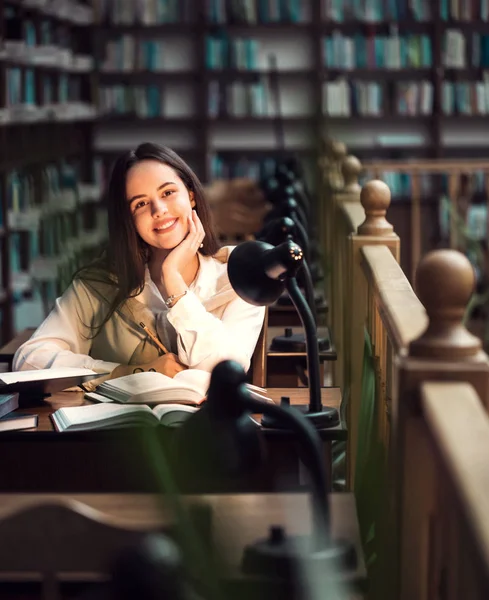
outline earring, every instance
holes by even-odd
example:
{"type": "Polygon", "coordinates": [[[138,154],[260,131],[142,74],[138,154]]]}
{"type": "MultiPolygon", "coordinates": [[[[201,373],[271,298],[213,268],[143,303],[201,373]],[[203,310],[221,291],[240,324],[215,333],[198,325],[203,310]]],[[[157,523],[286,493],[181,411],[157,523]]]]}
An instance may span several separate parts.
{"type": "Polygon", "coordinates": [[[199,247],[199,248],[203,248],[203,243],[201,243],[199,247]]]}

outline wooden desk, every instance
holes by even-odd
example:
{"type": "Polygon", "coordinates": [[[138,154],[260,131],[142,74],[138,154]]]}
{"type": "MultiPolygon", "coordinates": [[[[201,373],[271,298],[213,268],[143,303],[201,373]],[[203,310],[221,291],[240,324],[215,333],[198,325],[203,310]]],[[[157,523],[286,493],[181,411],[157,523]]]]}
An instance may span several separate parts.
{"type": "MultiPolygon", "coordinates": [[[[0,478],[0,492],[14,491],[31,492],[152,492],[159,490],[158,478],[159,469],[154,459],[155,448],[164,455],[164,449],[171,440],[172,431],[164,428],[147,429],[131,428],[115,430],[59,433],[55,432],[50,417],[51,413],[62,407],[89,404],[82,392],[61,392],[46,399],[40,406],[18,409],[23,413],[34,413],[39,415],[39,426],[35,429],[12,432],[3,432],[0,436],[0,455],[2,459],[2,474],[0,478]]],[[[280,490],[297,490],[301,481],[301,467],[298,459],[299,453],[293,434],[287,431],[264,428],[263,432],[269,457],[260,472],[242,482],[237,483],[237,488],[227,491],[250,492],[276,491],[280,480],[280,490]]],[[[347,431],[343,423],[336,427],[321,431],[324,442],[326,466],[331,469],[331,440],[346,440],[347,431]]],[[[288,395],[292,404],[308,404],[308,389],[275,388],[269,390],[271,397],[278,402],[281,396],[288,395]]],[[[324,388],[322,396],[324,405],[339,408],[341,396],[338,388],[324,388]]]]}
{"type": "MultiPolygon", "coordinates": [[[[293,305],[282,305],[274,304],[269,307],[269,313],[268,322],[270,326],[287,327],[291,326],[294,327],[301,326],[301,321],[297,312],[293,305]]],[[[328,311],[328,307],[327,303],[317,306],[317,313],[318,317],[323,317],[323,323],[324,321],[324,316],[328,311]]]]}
{"type": "MultiPolygon", "coordinates": [[[[271,525],[284,526],[291,535],[309,534],[311,530],[310,499],[306,494],[248,494],[232,495],[221,495],[181,496],[183,503],[188,507],[195,503],[204,504],[211,508],[211,538],[226,568],[226,582],[230,585],[245,586],[248,593],[252,584],[259,586],[267,581],[241,575],[240,568],[244,547],[266,536],[271,525]]],[[[59,502],[67,499],[77,501],[88,507],[99,512],[98,519],[140,531],[166,530],[174,520],[171,510],[163,497],[146,494],[79,494],[75,495],[13,494],[0,494],[0,521],[10,514],[43,502],[59,502]]],[[[366,571],[362,550],[354,494],[335,493],[328,495],[331,518],[331,538],[347,540],[355,547],[357,559],[356,565],[340,574],[339,579],[352,592],[366,587],[366,571]]],[[[284,588],[281,595],[274,594],[268,598],[288,598],[292,590],[284,588]]],[[[243,588],[236,587],[239,596],[233,594],[229,597],[243,597],[243,588]]],[[[258,595],[246,597],[261,597],[260,587],[256,587],[258,595]]],[[[0,594],[3,598],[2,586],[0,582],[0,594]]]]}
{"type": "MultiPolygon", "coordinates": [[[[266,351],[267,368],[266,375],[266,384],[269,388],[279,386],[296,387],[301,384],[297,371],[297,367],[300,366],[305,369],[307,365],[307,356],[306,352],[283,352],[270,349],[273,338],[285,335],[285,327],[268,326],[267,330],[266,351]]],[[[336,349],[331,341],[330,348],[319,352],[320,368],[320,372],[321,380],[324,381],[324,362],[336,360],[337,356],[336,349]]],[[[330,339],[329,329],[326,327],[318,327],[317,332],[319,337],[330,339]]],[[[295,334],[303,333],[303,326],[292,327],[292,333],[295,334]]]]}

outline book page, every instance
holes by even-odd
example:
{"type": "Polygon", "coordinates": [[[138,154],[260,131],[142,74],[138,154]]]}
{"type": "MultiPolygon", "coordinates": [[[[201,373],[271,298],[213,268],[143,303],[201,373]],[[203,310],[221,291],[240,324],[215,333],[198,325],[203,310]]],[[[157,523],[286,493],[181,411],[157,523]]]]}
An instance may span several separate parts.
{"type": "Polygon", "coordinates": [[[198,369],[188,369],[175,374],[174,380],[198,391],[204,396],[206,395],[210,384],[211,374],[210,372],[198,369]]]}
{"type": "Polygon", "coordinates": [[[152,410],[156,417],[160,420],[166,414],[177,411],[186,412],[190,414],[197,412],[199,409],[199,407],[187,405],[172,403],[168,403],[166,404],[160,404],[154,407],[152,410]]]}
{"type": "Polygon", "coordinates": [[[104,389],[113,389],[122,391],[131,396],[149,392],[170,387],[174,387],[173,379],[161,373],[160,372],[147,372],[137,373],[124,376],[114,379],[105,381],[98,387],[98,391],[103,393],[104,389]]]}
{"type": "Polygon", "coordinates": [[[87,405],[75,407],[67,407],[59,409],[52,416],[61,423],[64,429],[74,425],[76,426],[92,424],[96,425],[99,422],[105,422],[109,420],[116,423],[120,417],[127,415],[141,413],[147,413],[152,414],[151,409],[145,405],[140,405],[136,406],[132,405],[106,404],[97,404],[93,405],[87,405]]]}

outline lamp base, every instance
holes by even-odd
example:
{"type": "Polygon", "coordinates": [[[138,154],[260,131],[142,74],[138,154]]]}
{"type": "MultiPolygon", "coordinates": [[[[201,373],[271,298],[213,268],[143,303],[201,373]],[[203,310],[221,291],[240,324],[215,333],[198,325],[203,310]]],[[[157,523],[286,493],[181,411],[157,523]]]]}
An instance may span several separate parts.
{"type": "Polygon", "coordinates": [[[300,578],[301,574],[308,573],[314,578],[336,578],[339,571],[352,570],[357,567],[357,557],[355,549],[351,543],[341,540],[335,540],[325,545],[324,549],[315,550],[313,544],[313,538],[309,536],[287,536],[283,528],[275,526],[270,529],[269,537],[258,541],[245,548],[242,561],[242,569],[245,574],[279,579],[288,581],[300,578]]]}
{"type": "MultiPolygon", "coordinates": [[[[293,334],[292,328],[284,328],[284,335],[277,336],[273,338],[270,346],[270,350],[276,352],[306,353],[307,349],[305,335],[303,334],[293,334]]],[[[331,347],[330,338],[318,338],[318,348],[320,352],[328,351],[331,347]]]]}
{"type": "MultiPolygon", "coordinates": [[[[280,403],[283,407],[284,405],[299,411],[303,414],[316,429],[326,429],[340,425],[340,419],[338,410],[332,407],[321,406],[321,411],[314,412],[310,412],[308,405],[289,405],[288,399],[282,398],[280,403]]],[[[262,427],[273,429],[288,429],[287,425],[284,425],[282,420],[273,418],[268,415],[263,415],[261,422],[262,427]]]]}

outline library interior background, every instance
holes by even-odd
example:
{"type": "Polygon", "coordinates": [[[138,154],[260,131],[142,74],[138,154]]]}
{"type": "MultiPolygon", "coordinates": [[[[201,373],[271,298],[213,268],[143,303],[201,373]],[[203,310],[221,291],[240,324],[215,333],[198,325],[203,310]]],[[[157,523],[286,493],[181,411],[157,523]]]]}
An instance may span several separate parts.
{"type": "MultiPolygon", "coordinates": [[[[0,140],[1,340],[3,344],[24,328],[38,326],[70,281],[76,268],[99,254],[108,234],[104,190],[116,156],[148,140],[171,147],[187,161],[206,186],[222,240],[244,240],[262,229],[273,206],[266,192],[279,164],[294,164],[311,199],[310,223],[320,223],[327,167],[336,161],[338,178],[346,176],[341,164],[345,159],[359,186],[374,177],[388,184],[392,198],[387,217],[401,241],[401,266],[411,282],[417,261],[432,248],[455,247],[467,254],[477,273],[477,294],[469,315],[470,327],[484,338],[489,286],[487,251],[489,141],[489,3],[485,0],[393,1],[335,0],[157,0],[3,0],[0,19],[0,140]]],[[[327,273],[328,256],[322,256],[322,270],[327,273]]]]}

